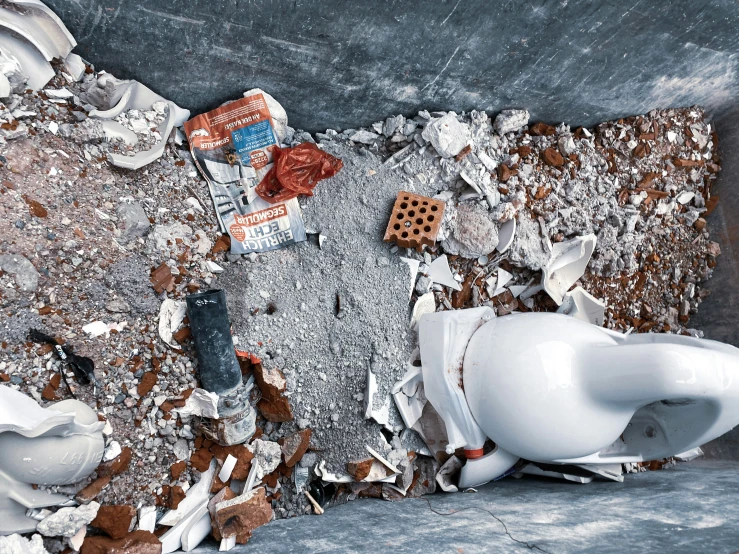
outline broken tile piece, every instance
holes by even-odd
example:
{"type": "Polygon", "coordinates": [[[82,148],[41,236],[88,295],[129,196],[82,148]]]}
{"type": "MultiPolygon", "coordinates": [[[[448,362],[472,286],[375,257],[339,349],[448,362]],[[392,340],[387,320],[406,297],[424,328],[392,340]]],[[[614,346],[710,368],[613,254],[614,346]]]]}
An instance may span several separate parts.
{"type": "Polygon", "coordinates": [[[410,273],[410,277],[409,300],[412,296],[412,294],[415,287],[416,279],[420,263],[419,261],[411,258],[401,257],[399,258],[408,265],[410,273]]]}
{"type": "Polygon", "coordinates": [[[218,479],[225,483],[230,479],[233,470],[237,462],[237,458],[230,454],[228,454],[224,462],[218,475],[218,479]]]}
{"type": "Polygon", "coordinates": [[[447,257],[445,254],[436,258],[429,266],[428,274],[433,282],[446,286],[458,291],[462,290],[461,286],[453,277],[448,261],[447,257]]]}

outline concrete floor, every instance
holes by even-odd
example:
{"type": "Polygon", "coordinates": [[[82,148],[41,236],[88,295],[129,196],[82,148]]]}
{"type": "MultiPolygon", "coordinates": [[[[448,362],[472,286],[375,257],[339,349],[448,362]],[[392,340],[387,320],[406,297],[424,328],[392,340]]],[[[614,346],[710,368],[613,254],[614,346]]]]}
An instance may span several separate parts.
{"type": "MultiPolygon", "coordinates": [[[[739,463],[699,460],[666,470],[627,475],[624,483],[599,481],[586,485],[528,477],[518,480],[510,478],[480,488],[476,494],[438,494],[427,498],[434,510],[454,515],[444,516],[433,513],[425,499],[417,499],[391,503],[377,500],[358,500],[328,511],[323,515],[276,521],[256,530],[249,544],[232,549],[231,553],[327,553],[392,552],[396,554],[420,552],[466,554],[489,552],[605,553],[646,552],[692,553],[697,552],[736,553],[739,546],[739,463]]],[[[217,547],[210,543],[193,551],[202,554],[217,551],[217,547]]]]}

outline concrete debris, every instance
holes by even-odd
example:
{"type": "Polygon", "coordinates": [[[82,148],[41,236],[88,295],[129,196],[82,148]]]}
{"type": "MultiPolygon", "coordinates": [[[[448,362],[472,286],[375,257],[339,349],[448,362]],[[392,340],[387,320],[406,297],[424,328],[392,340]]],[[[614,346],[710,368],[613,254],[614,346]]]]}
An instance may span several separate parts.
{"type": "Polygon", "coordinates": [[[310,441],[312,433],[312,429],[306,429],[284,437],[279,441],[281,445],[284,462],[287,467],[293,467],[300,461],[310,445],[310,441]]]}
{"type": "Polygon", "coordinates": [[[508,109],[499,112],[494,121],[493,126],[496,132],[500,135],[504,135],[509,133],[516,132],[528,124],[530,115],[527,110],[508,109]]]}
{"type": "Polygon", "coordinates": [[[247,446],[254,456],[251,464],[256,467],[256,479],[260,481],[267,475],[273,472],[277,467],[281,460],[282,449],[278,443],[259,439],[255,439],[247,446]]]}
{"type": "Polygon", "coordinates": [[[18,534],[13,534],[6,536],[0,536],[0,552],[7,554],[49,554],[49,552],[45,549],[41,535],[35,534],[28,539],[18,534]]]}
{"type": "Polygon", "coordinates": [[[424,129],[421,135],[424,140],[429,141],[438,153],[444,158],[451,158],[457,155],[468,144],[470,131],[467,125],[459,122],[458,118],[454,112],[450,112],[445,115],[435,119],[428,123],[424,129]]]}
{"type": "Polygon", "coordinates": [[[483,255],[489,254],[495,250],[499,242],[497,225],[490,215],[488,211],[476,204],[461,203],[457,207],[452,218],[450,234],[441,244],[447,253],[468,258],[477,258],[483,255]]]}
{"type": "Polygon", "coordinates": [[[39,274],[32,263],[24,256],[17,254],[4,254],[0,256],[0,270],[13,275],[16,284],[23,292],[35,292],[38,286],[39,274]]]}
{"type": "Polygon", "coordinates": [[[77,507],[69,507],[61,508],[37,524],[36,530],[42,535],[49,537],[53,537],[60,536],[70,538],[76,535],[82,527],[92,522],[95,518],[100,507],[98,503],[93,501],[88,504],[77,507]]]}

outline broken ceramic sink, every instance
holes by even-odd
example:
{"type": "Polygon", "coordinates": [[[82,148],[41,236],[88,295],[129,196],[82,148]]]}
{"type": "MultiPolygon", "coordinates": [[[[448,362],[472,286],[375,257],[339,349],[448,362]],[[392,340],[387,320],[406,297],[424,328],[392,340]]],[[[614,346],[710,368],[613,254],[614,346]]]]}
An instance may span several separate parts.
{"type": "Polygon", "coordinates": [[[0,534],[35,531],[38,521],[26,516],[26,510],[65,504],[72,500],[67,496],[34,489],[32,485],[61,485],[79,482],[92,473],[101,461],[105,445],[102,430],[105,423],[98,421],[97,413],[85,404],[76,400],[66,400],[53,404],[51,408],[43,408],[28,396],[5,385],[0,385],[0,534]]]}

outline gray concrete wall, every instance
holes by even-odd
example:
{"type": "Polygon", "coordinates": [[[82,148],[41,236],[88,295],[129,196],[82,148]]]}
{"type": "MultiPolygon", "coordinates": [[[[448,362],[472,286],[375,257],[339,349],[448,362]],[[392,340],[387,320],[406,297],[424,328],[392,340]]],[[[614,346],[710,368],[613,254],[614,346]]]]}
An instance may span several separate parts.
{"type": "Polygon", "coordinates": [[[733,0],[611,1],[596,0],[516,1],[466,0],[189,0],[182,2],[167,0],[47,0],[79,40],[78,53],[120,77],[136,78],[182,106],[199,111],[211,108],[251,87],[260,87],[272,93],[286,108],[293,125],[313,131],[366,124],[395,113],[413,114],[420,108],[499,110],[508,107],[527,107],[535,119],[576,124],[591,124],[660,107],[700,103],[719,116],[730,110],[739,92],[739,4],[733,0]]]}
{"type": "MultiPolygon", "coordinates": [[[[711,287],[713,291],[692,323],[709,337],[739,345],[739,288],[737,256],[739,249],[739,197],[735,186],[739,173],[739,3],[734,0],[611,1],[577,0],[498,2],[486,0],[289,0],[148,0],[45,0],[57,11],[79,42],[77,53],[119,77],[138,79],[161,94],[196,112],[212,108],[254,86],[270,91],[286,108],[292,125],[312,131],[362,126],[396,113],[411,115],[421,108],[497,111],[509,107],[528,107],[534,119],[584,126],[661,107],[702,104],[714,118],[722,141],[723,171],[718,184],[721,201],[709,224],[723,251],[711,287]]],[[[739,459],[739,431],[710,446],[712,455],[739,459]]]]}

